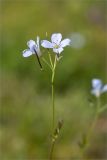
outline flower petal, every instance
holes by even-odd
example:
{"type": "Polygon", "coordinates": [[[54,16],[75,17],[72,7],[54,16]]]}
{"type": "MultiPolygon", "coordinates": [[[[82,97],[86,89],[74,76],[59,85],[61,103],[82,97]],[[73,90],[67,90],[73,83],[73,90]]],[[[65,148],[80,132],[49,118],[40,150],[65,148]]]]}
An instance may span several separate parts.
{"type": "Polygon", "coordinates": [[[52,43],[46,40],[42,40],[41,42],[41,46],[45,48],[53,48],[53,47],[52,43]]]}
{"type": "Polygon", "coordinates": [[[59,33],[54,33],[56,34],[52,34],[51,39],[52,43],[54,43],[58,45],[59,45],[60,41],[61,43],[62,35],[59,33]]]}
{"type": "Polygon", "coordinates": [[[35,42],[36,41],[31,40],[27,42],[27,44],[29,48],[33,53],[34,51],[34,46],[37,46],[35,42]]]}
{"type": "Polygon", "coordinates": [[[68,46],[66,45],[70,45],[71,40],[69,39],[65,39],[62,41],[61,42],[60,46],[63,47],[68,46]]]}
{"type": "Polygon", "coordinates": [[[23,51],[23,57],[28,57],[33,54],[32,53],[29,49],[28,49],[27,49],[23,51]]]}
{"type": "Polygon", "coordinates": [[[104,85],[101,92],[104,93],[102,92],[107,92],[107,84],[105,85],[104,85]]]}
{"type": "Polygon", "coordinates": [[[92,82],[92,87],[96,89],[101,90],[102,85],[102,81],[98,79],[93,79],[92,82]]]}
{"type": "Polygon", "coordinates": [[[58,53],[60,54],[63,50],[63,48],[61,47],[57,49],[55,49],[54,47],[53,52],[58,53]]]}

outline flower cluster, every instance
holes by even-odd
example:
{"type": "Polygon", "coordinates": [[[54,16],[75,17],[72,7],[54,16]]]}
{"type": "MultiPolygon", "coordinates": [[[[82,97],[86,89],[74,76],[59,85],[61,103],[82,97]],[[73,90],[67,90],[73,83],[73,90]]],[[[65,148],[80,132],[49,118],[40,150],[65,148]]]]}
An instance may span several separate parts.
{"type": "Polygon", "coordinates": [[[35,54],[39,57],[42,55],[40,49],[40,45],[45,48],[52,48],[54,53],[58,54],[57,55],[61,53],[64,49],[63,48],[69,45],[70,45],[71,41],[70,39],[66,39],[62,40],[62,36],[61,33],[56,33],[52,34],[51,38],[51,42],[47,41],[49,40],[44,40],[40,41],[40,39],[37,35],[37,40],[36,42],[33,40],[28,41],[27,44],[29,48],[29,49],[24,50],[23,53],[23,57],[28,57],[32,55],[33,54],[35,54]]]}
{"type": "MultiPolygon", "coordinates": [[[[55,33],[51,35],[51,42],[47,40],[41,40],[41,42],[39,36],[37,36],[37,38],[36,42],[33,40],[29,40],[27,43],[28,49],[25,49],[23,52],[23,57],[28,57],[34,54],[36,55],[38,62],[41,68],[42,68],[42,66],[40,62],[39,57],[43,56],[42,55],[42,51],[41,53],[40,46],[41,46],[48,49],[53,49],[53,51],[57,56],[57,61],[60,57],[59,58],[60,54],[64,49],[64,47],[69,46],[71,44],[71,40],[68,38],[67,38],[63,40],[62,39],[62,34],[60,33],[55,33]]],[[[101,80],[99,79],[93,79],[92,82],[92,88],[91,93],[97,97],[99,97],[102,93],[107,92],[107,84],[105,85],[103,85],[101,80]]]]}

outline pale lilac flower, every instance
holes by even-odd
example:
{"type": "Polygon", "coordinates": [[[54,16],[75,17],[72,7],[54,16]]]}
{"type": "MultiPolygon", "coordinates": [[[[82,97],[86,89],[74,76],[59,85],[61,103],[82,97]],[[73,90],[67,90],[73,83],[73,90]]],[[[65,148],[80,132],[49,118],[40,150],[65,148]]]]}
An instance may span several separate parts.
{"type": "Polygon", "coordinates": [[[92,82],[92,88],[93,88],[91,92],[91,93],[97,97],[99,97],[102,93],[107,92],[107,84],[105,85],[103,85],[101,80],[97,79],[93,79],[92,82]]]}
{"type": "Polygon", "coordinates": [[[40,62],[39,58],[41,55],[41,53],[39,43],[39,38],[37,35],[37,41],[36,42],[33,40],[29,40],[27,43],[27,44],[29,48],[29,49],[24,50],[23,53],[23,57],[28,57],[32,55],[33,54],[37,55],[36,56],[41,69],[42,69],[42,66],[40,62]]]}
{"type": "Polygon", "coordinates": [[[71,40],[69,39],[65,39],[61,41],[62,37],[63,36],[59,33],[55,33],[53,34],[52,34],[51,38],[51,42],[50,42],[47,40],[42,40],[41,42],[41,46],[45,48],[51,48],[54,50],[52,51],[58,54],[60,54],[64,49],[63,48],[69,45],[70,45],[71,40]]]}
{"type": "Polygon", "coordinates": [[[41,53],[39,45],[39,38],[37,35],[37,41],[36,42],[33,40],[29,40],[27,43],[27,44],[29,48],[29,49],[24,50],[23,53],[23,57],[27,57],[31,56],[31,55],[36,53],[38,56],[41,56],[41,53]]]}

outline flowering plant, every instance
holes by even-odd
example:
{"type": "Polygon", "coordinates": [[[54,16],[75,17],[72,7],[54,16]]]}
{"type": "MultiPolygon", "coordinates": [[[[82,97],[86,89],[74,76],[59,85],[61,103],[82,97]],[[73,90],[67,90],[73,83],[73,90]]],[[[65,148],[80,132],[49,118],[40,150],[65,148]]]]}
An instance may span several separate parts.
{"type": "Polygon", "coordinates": [[[40,39],[37,35],[37,40],[36,42],[33,40],[28,41],[27,44],[29,48],[29,49],[24,50],[23,53],[23,57],[28,57],[34,54],[36,55],[37,59],[41,69],[42,69],[42,65],[40,61],[40,58],[48,65],[51,70],[51,84],[52,94],[51,92],[52,100],[52,134],[51,132],[52,140],[52,145],[50,153],[50,159],[52,159],[53,151],[56,140],[58,138],[59,132],[62,126],[63,122],[62,120],[58,121],[57,127],[55,127],[55,101],[54,92],[55,94],[54,87],[55,71],[56,69],[57,61],[60,60],[60,53],[64,50],[63,48],[70,45],[71,41],[69,38],[68,40],[68,38],[61,41],[62,37],[61,33],[54,33],[53,35],[52,33],[51,40],[52,42],[47,41],[49,40],[43,40],[40,42],[40,39]],[[54,61],[53,61],[50,53],[48,49],[49,59],[49,62],[44,58],[42,53],[40,49],[40,43],[42,47],[49,49],[52,48],[54,53],[57,53],[55,54],[54,55],[54,61]]]}
{"type": "MultiPolygon", "coordinates": [[[[43,69],[42,65],[40,60],[47,64],[51,71],[51,88],[52,106],[52,123],[51,140],[51,144],[52,142],[50,153],[50,160],[53,158],[53,154],[54,148],[55,143],[58,137],[63,124],[63,120],[58,121],[58,122],[55,126],[55,95],[54,84],[56,67],[58,62],[61,58],[60,54],[61,54],[62,51],[64,51],[64,47],[68,46],[71,44],[71,40],[68,38],[62,40],[62,36],[61,33],[55,33],[51,35],[51,42],[47,40],[41,40],[40,42],[40,39],[37,35],[37,39],[36,42],[33,40],[29,40],[27,43],[29,49],[24,50],[23,53],[23,57],[28,57],[32,55],[36,55],[37,59],[41,69],[43,69]],[[40,46],[49,50],[46,50],[49,57],[49,58],[47,61],[44,57],[44,56],[41,51],[40,46]],[[53,60],[49,49],[52,49],[54,54],[54,60],[53,60]]],[[[79,143],[80,148],[82,148],[83,158],[84,156],[84,152],[86,149],[90,139],[92,131],[94,127],[100,113],[106,109],[107,109],[107,105],[101,107],[100,98],[101,94],[105,92],[107,92],[107,84],[105,85],[103,85],[101,80],[99,79],[93,79],[92,82],[92,88],[91,92],[97,99],[97,105],[94,119],[91,126],[90,125],[89,129],[85,135],[82,139],[81,143],[79,143]]]]}

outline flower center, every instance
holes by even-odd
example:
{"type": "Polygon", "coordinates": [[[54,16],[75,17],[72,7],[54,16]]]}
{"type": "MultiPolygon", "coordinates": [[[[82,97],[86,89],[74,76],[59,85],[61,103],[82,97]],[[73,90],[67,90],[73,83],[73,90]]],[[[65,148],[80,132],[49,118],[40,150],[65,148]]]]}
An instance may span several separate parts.
{"type": "Polygon", "coordinates": [[[54,49],[58,49],[59,47],[59,45],[55,44],[54,47],[54,49]]]}

